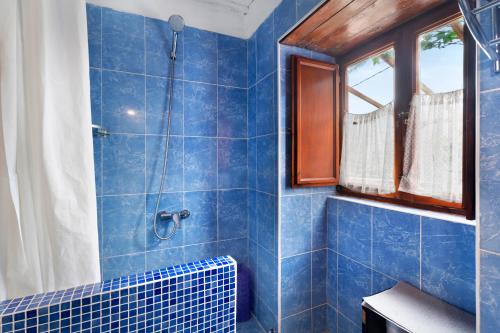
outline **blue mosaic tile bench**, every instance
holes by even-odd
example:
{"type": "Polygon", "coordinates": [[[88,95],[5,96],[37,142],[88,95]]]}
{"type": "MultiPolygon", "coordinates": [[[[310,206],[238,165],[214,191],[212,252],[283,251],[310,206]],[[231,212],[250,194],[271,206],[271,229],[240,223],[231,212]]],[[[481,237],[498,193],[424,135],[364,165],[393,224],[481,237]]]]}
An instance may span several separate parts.
{"type": "Polygon", "coordinates": [[[130,276],[55,292],[35,295],[0,302],[0,333],[19,332],[176,332],[236,332],[236,261],[230,256],[219,257],[130,276]]]}

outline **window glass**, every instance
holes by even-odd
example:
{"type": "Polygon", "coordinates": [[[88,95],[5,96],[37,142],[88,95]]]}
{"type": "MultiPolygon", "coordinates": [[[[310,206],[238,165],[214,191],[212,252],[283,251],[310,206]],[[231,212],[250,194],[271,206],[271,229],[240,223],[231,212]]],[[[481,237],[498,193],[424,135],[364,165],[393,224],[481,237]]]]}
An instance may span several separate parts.
{"type": "Polygon", "coordinates": [[[431,94],[447,92],[463,89],[463,56],[464,52],[463,39],[463,34],[464,22],[462,18],[456,20],[419,35],[418,42],[419,49],[418,56],[419,61],[418,86],[418,92],[421,94],[431,94]]]}
{"type": "Polygon", "coordinates": [[[394,48],[389,48],[375,55],[348,66],[346,76],[348,88],[348,103],[346,107],[347,111],[352,114],[365,114],[375,111],[392,102],[394,98],[394,63],[395,55],[394,48]]]}

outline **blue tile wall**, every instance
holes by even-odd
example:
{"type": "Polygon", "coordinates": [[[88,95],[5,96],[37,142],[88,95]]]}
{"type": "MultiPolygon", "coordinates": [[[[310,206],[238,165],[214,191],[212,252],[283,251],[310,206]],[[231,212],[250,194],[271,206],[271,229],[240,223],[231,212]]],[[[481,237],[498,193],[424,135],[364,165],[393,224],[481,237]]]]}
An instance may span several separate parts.
{"type": "Polygon", "coordinates": [[[193,331],[200,332],[236,332],[236,262],[231,257],[224,256],[215,258],[146,272],[106,281],[100,283],[0,302],[0,332],[6,333],[13,332],[156,332],[162,331],[175,332],[193,331]]]}
{"type": "MultiPolygon", "coordinates": [[[[327,196],[334,194],[334,187],[310,188],[292,188],[290,183],[291,179],[291,96],[289,91],[291,75],[290,56],[294,54],[301,54],[312,58],[333,61],[330,57],[302,49],[280,45],[279,49],[280,67],[275,76],[273,85],[277,86],[278,81],[281,86],[281,94],[274,94],[274,102],[278,108],[278,114],[273,118],[280,123],[278,129],[278,145],[281,149],[278,158],[279,164],[279,175],[274,183],[280,179],[279,202],[281,265],[281,308],[282,312],[281,325],[283,332],[336,332],[337,308],[328,305],[328,299],[336,299],[337,273],[337,256],[327,250],[328,235],[327,220],[328,211],[327,196]]],[[[298,4],[294,1],[283,1],[274,13],[274,30],[277,38],[292,26],[299,17],[296,11],[298,4]]],[[[267,105],[271,102],[265,85],[271,86],[269,78],[265,77],[257,83],[256,96],[256,135],[260,132],[265,135],[267,127],[259,127],[260,119],[269,119],[267,105]]],[[[257,141],[257,151],[259,146],[257,141]]]]}
{"type": "MultiPolygon", "coordinates": [[[[478,74],[479,78],[480,132],[480,187],[479,195],[480,207],[479,227],[480,241],[480,261],[478,267],[480,282],[480,302],[479,306],[480,316],[480,326],[481,332],[495,332],[500,331],[500,320],[498,315],[500,311],[500,294],[499,290],[500,272],[500,206],[499,202],[500,184],[500,139],[498,110],[500,105],[500,75],[494,73],[492,62],[480,52],[479,69],[478,74]]],[[[480,17],[486,24],[486,31],[491,31],[491,18],[487,12],[480,17]]]]}
{"type": "Polygon", "coordinates": [[[338,312],[338,332],[361,332],[361,298],[393,287],[398,281],[405,281],[424,291],[471,313],[475,313],[475,226],[424,217],[396,211],[368,206],[331,197],[328,201],[328,247],[326,288],[328,304],[338,312]],[[364,234],[354,225],[362,222],[368,233],[364,234]],[[358,246],[342,246],[344,238],[358,246]],[[356,241],[357,237],[363,237],[362,242],[356,241]],[[358,247],[364,248],[362,253],[358,247]]]}
{"type": "MultiPolygon", "coordinates": [[[[179,34],[174,82],[170,80],[169,54],[172,40],[172,32],[167,22],[88,4],[88,35],[93,123],[101,125],[112,134],[106,138],[94,137],[94,146],[101,260],[103,280],[219,255],[232,255],[244,264],[248,262],[248,223],[247,98],[248,68],[247,55],[248,41],[188,27],[179,34]],[[171,135],[169,147],[167,176],[159,208],[174,211],[189,209],[191,213],[171,240],[161,241],[154,236],[153,217],[163,164],[163,154],[167,129],[165,111],[168,105],[168,88],[173,82],[174,88],[171,135]]],[[[158,222],[158,232],[165,236],[172,228],[171,224],[158,222]]]]}

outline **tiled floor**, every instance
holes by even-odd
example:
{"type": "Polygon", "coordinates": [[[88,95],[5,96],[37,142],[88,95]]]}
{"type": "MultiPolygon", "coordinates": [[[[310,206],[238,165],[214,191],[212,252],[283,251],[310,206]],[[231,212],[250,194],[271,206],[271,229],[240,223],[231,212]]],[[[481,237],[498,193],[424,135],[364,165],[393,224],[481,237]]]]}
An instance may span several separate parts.
{"type": "Polygon", "coordinates": [[[257,320],[253,317],[252,318],[252,319],[248,321],[242,323],[238,323],[237,326],[237,333],[265,333],[262,327],[258,324],[257,320]]]}

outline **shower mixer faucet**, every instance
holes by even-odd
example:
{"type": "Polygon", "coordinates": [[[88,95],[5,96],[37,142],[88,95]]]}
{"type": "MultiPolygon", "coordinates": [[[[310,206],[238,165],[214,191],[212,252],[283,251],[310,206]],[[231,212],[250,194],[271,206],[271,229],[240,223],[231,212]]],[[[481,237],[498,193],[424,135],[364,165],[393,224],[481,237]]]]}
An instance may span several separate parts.
{"type": "Polygon", "coordinates": [[[174,215],[177,215],[181,218],[179,219],[184,219],[190,216],[190,214],[189,210],[182,210],[178,212],[174,212],[160,211],[158,214],[159,219],[164,221],[173,219],[174,215]]]}

